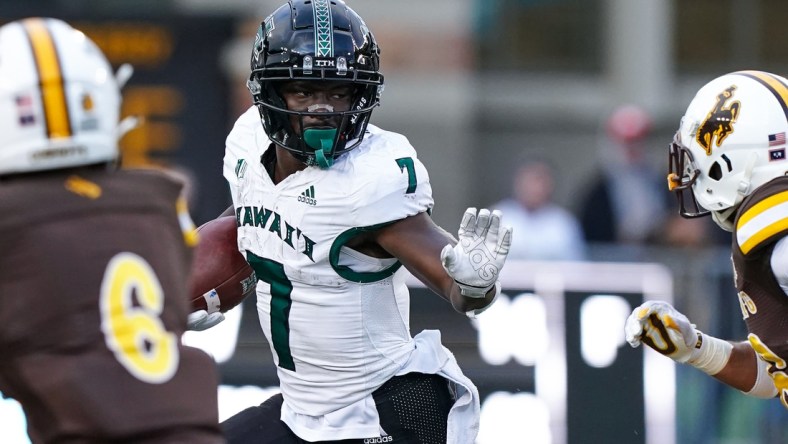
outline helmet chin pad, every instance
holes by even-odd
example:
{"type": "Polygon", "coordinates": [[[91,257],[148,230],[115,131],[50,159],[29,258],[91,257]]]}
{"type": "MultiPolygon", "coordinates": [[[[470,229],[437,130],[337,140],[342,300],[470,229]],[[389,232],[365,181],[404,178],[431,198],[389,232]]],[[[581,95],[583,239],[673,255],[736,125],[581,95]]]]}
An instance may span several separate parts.
{"type": "Polygon", "coordinates": [[[315,158],[319,167],[325,169],[330,167],[333,163],[333,153],[332,153],[337,132],[337,128],[308,128],[303,131],[303,139],[306,144],[315,150],[315,158]]]}
{"type": "Polygon", "coordinates": [[[711,211],[712,218],[717,225],[724,230],[730,232],[734,231],[733,215],[738,207],[738,204],[732,207],[721,211],[711,211]]]}

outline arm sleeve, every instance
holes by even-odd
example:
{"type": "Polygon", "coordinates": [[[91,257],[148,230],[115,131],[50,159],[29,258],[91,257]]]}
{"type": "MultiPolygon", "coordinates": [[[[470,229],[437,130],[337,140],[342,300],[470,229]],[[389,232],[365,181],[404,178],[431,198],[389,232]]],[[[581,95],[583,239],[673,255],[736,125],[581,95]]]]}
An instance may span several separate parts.
{"type": "Polygon", "coordinates": [[[773,380],[768,371],[769,366],[763,359],[757,358],[757,365],[758,365],[756,382],[750,390],[746,392],[741,392],[746,395],[763,399],[769,399],[777,396],[778,392],[773,380]]]}

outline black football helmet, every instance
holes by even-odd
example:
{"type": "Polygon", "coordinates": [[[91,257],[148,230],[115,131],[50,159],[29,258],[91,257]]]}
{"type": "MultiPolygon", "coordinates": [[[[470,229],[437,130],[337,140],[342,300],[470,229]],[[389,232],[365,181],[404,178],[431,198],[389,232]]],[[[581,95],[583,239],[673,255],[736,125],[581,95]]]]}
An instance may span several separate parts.
{"type": "Polygon", "coordinates": [[[251,74],[247,84],[260,113],[265,131],[273,142],[293,153],[307,164],[328,168],[338,156],[358,146],[362,140],[373,109],[378,106],[383,86],[383,76],[379,71],[379,48],[372,34],[360,16],[340,0],[292,0],[275,10],[258,28],[251,57],[251,74]],[[277,83],[292,80],[315,80],[353,83],[356,87],[350,110],[334,112],[313,112],[289,110],[277,89],[277,83]],[[339,122],[337,128],[304,130],[304,116],[317,116],[332,117],[339,122]],[[294,128],[289,117],[296,116],[300,128],[294,128]]]}

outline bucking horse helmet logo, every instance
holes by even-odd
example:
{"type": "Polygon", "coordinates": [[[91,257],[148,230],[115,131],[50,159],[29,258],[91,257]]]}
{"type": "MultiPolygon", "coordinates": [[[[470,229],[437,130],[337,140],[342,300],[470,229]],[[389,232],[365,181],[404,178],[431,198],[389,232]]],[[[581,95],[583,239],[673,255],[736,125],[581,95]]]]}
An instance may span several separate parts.
{"type": "Polygon", "coordinates": [[[697,142],[704,148],[707,155],[711,155],[712,149],[716,139],[716,146],[720,147],[724,140],[734,131],[733,126],[739,114],[741,105],[739,101],[733,101],[729,106],[725,107],[725,102],[731,99],[737,86],[732,85],[717,95],[717,99],[714,106],[698,129],[696,135],[697,142]]]}

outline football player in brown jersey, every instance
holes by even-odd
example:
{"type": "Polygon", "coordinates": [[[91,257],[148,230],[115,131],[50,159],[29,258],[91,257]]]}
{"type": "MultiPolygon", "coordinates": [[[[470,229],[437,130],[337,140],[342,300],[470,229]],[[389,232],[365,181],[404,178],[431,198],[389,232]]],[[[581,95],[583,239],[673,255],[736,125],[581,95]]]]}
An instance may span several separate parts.
{"type": "Polygon", "coordinates": [[[218,424],[217,369],[212,359],[200,350],[180,345],[188,315],[187,282],[195,231],[181,194],[182,183],[157,171],[118,170],[118,140],[124,125],[119,123],[120,87],[128,77],[123,69],[114,75],[104,55],[90,39],[64,22],[49,18],[31,18],[8,23],[0,28],[0,200],[3,209],[0,234],[0,393],[20,402],[27,420],[29,438],[35,443],[73,442],[88,443],[224,443],[218,424]]]}
{"type": "Polygon", "coordinates": [[[783,327],[788,320],[788,164],[786,160],[786,135],[788,131],[788,79],[762,71],[738,71],[716,78],[701,88],[689,105],[670,149],[669,189],[677,194],[682,216],[689,218],[710,215],[722,229],[732,232],[732,259],[741,312],[749,333],[746,341],[736,342],[724,341],[701,332],[682,314],[668,304],[660,301],[648,301],[633,311],[626,323],[626,339],[634,348],[643,343],[678,362],[687,363],[748,395],[763,398],[779,397],[783,405],[788,409],[788,331],[783,327]]]}

